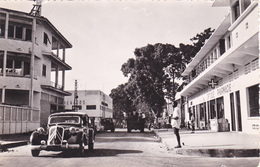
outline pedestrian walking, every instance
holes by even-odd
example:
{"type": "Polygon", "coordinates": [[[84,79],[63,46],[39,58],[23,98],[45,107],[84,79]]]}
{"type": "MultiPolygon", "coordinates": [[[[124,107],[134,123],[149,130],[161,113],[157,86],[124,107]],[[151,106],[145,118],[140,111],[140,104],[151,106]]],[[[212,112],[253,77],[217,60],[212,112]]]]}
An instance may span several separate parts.
{"type": "Polygon", "coordinates": [[[193,114],[191,112],[191,120],[192,132],[190,133],[195,133],[195,118],[193,114]]]}
{"type": "Polygon", "coordinates": [[[178,103],[175,101],[174,100],[173,106],[174,108],[172,118],[173,119],[172,122],[172,126],[174,130],[174,133],[176,136],[178,144],[178,145],[174,147],[177,148],[181,148],[180,139],[180,137],[179,132],[181,119],[180,118],[180,111],[178,103]]]}

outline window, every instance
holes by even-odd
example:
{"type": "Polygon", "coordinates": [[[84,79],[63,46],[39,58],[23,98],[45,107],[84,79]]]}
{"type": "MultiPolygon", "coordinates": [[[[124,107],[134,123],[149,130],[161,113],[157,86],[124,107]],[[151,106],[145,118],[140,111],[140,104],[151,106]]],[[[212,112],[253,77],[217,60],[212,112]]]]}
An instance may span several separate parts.
{"type": "Polygon", "coordinates": [[[248,88],[249,103],[249,107],[250,117],[258,117],[260,116],[259,109],[259,85],[255,85],[248,88]]]}
{"type": "Polygon", "coordinates": [[[30,75],[30,62],[24,62],[24,73],[22,74],[26,75],[30,75]]]}
{"type": "Polygon", "coordinates": [[[216,118],[216,113],[215,104],[215,100],[211,100],[209,104],[210,114],[210,118],[212,119],[216,118]]]}
{"type": "Polygon", "coordinates": [[[88,110],[96,110],[96,105],[87,105],[86,108],[88,110]]]}
{"type": "Polygon", "coordinates": [[[45,32],[44,34],[44,42],[43,40],[44,44],[46,44],[47,46],[48,42],[51,43],[49,39],[47,34],[45,32]]]}
{"type": "Polygon", "coordinates": [[[251,4],[251,0],[244,0],[244,9],[245,11],[247,7],[251,4]]]}
{"type": "Polygon", "coordinates": [[[219,41],[220,55],[223,55],[225,52],[225,39],[220,39],[219,41]]]}
{"type": "Polygon", "coordinates": [[[25,40],[27,41],[31,41],[32,35],[32,30],[30,29],[26,29],[25,40]]]}
{"type": "Polygon", "coordinates": [[[4,73],[3,72],[3,56],[1,55],[1,51],[0,54],[0,74],[4,73]]]}
{"type": "Polygon", "coordinates": [[[231,40],[230,36],[228,36],[226,41],[227,43],[227,49],[231,48],[231,40]]]}
{"type": "Polygon", "coordinates": [[[46,65],[43,64],[42,69],[42,76],[45,76],[46,78],[46,65]]]}
{"type": "Polygon", "coordinates": [[[15,33],[15,38],[20,39],[22,39],[23,32],[23,28],[19,26],[16,26],[15,33]]]}
{"type": "MultiPolygon", "coordinates": [[[[12,25],[12,24],[8,26],[8,37],[11,38],[19,39],[27,41],[31,41],[32,31],[31,29],[26,27],[16,25],[12,25]]],[[[1,24],[1,26],[5,26],[3,25],[1,24]]],[[[4,31],[3,34],[4,36],[4,31]]],[[[1,27],[0,29],[2,29],[1,27]]],[[[1,31],[0,33],[1,35],[1,31]]]]}
{"type": "Polygon", "coordinates": [[[217,115],[218,119],[224,118],[224,102],[223,97],[219,98],[217,100],[217,115]]]}
{"type": "Polygon", "coordinates": [[[82,110],[82,106],[80,105],[74,106],[73,104],[72,109],[74,110],[75,109],[82,110]]]}
{"type": "Polygon", "coordinates": [[[0,35],[2,37],[4,37],[5,33],[5,24],[3,22],[2,24],[0,19],[0,35]]]}
{"type": "Polygon", "coordinates": [[[6,74],[9,75],[15,75],[19,76],[30,75],[30,64],[31,63],[20,60],[15,60],[11,57],[8,57],[7,59],[6,70],[6,74]]]}
{"type": "Polygon", "coordinates": [[[199,105],[200,111],[200,119],[201,121],[205,120],[205,115],[204,114],[205,112],[204,107],[204,103],[203,103],[199,105]]]}
{"type": "Polygon", "coordinates": [[[8,37],[14,38],[14,26],[13,25],[9,25],[8,28],[8,37]]]}
{"type": "Polygon", "coordinates": [[[239,1],[237,1],[233,7],[234,17],[235,20],[237,20],[237,19],[240,15],[240,8],[239,1]]]}

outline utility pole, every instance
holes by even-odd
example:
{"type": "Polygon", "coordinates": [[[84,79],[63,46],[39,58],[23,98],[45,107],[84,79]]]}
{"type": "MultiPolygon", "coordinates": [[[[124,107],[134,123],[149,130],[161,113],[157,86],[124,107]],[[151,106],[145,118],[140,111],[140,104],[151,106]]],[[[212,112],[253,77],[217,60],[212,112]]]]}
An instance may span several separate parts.
{"type": "Polygon", "coordinates": [[[78,85],[76,84],[78,84],[77,80],[75,80],[75,84],[74,97],[74,107],[71,108],[74,109],[76,111],[78,111],[78,96],[77,89],[78,85]]]}

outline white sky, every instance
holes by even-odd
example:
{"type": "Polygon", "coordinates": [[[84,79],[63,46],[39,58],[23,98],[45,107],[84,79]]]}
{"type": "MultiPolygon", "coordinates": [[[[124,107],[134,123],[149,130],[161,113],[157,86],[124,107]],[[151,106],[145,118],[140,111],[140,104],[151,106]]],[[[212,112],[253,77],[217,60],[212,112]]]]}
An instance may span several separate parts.
{"type": "MultiPolygon", "coordinates": [[[[134,56],[134,49],[148,45],[146,44],[167,43],[172,44],[178,47],[179,42],[186,44],[191,43],[190,38],[210,27],[216,29],[230,10],[226,7],[211,7],[213,2],[208,0],[196,0],[198,1],[184,0],[179,1],[173,0],[129,0],[123,1],[115,0],[62,0],[44,0],[42,8],[42,16],[46,17],[65,37],[74,46],[70,49],[66,50],[66,61],[73,69],[66,72],[66,81],[65,86],[66,90],[73,90],[76,78],[78,81],[78,90],[89,90],[93,89],[100,90],[109,95],[111,90],[121,84],[127,82],[127,78],[123,76],[121,70],[121,65],[134,56]]],[[[27,12],[29,13],[33,5],[34,1],[18,0],[16,1],[0,0],[0,7],[27,12]]]]}

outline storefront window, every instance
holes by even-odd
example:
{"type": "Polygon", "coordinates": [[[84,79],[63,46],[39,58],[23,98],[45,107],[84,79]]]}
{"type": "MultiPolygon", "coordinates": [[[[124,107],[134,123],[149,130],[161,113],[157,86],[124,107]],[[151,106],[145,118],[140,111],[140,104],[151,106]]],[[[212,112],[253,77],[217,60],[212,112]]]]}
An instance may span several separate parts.
{"type": "Polygon", "coordinates": [[[224,102],[223,97],[219,98],[217,100],[217,113],[218,119],[224,118],[224,102]]]}
{"type": "Polygon", "coordinates": [[[205,113],[204,115],[205,111],[204,104],[202,104],[204,103],[200,104],[200,120],[203,121],[205,120],[205,113]]]}
{"type": "Polygon", "coordinates": [[[216,114],[215,105],[215,100],[211,100],[210,103],[209,110],[210,108],[210,118],[212,119],[216,118],[216,114]]]}
{"type": "Polygon", "coordinates": [[[249,102],[249,107],[250,117],[258,117],[260,115],[259,112],[259,85],[255,85],[253,86],[248,88],[249,102]]]}

